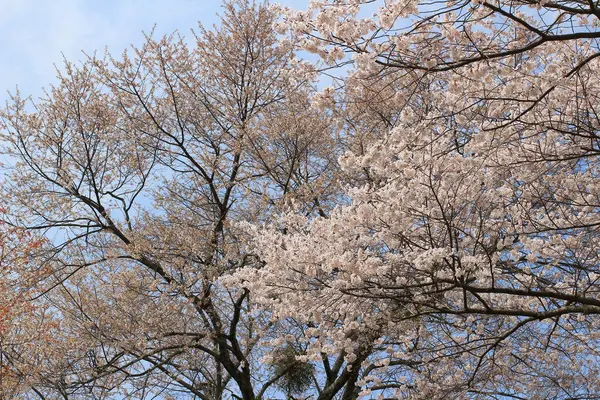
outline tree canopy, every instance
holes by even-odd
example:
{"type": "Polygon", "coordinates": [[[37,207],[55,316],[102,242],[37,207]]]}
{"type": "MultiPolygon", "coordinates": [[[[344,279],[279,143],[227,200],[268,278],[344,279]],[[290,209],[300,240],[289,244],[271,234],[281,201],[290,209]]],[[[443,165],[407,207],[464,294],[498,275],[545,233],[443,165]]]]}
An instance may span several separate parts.
{"type": "Polygon", "coordinates": [[[600,12],[595,1],[508,1],[338,0],[310,1],[305,11],[242,0],[225,1],[220,24],[212,29],[200,27],[191,41],[175,34],[160,38],[148,36],[144,44],[114,55],[91,56],[80,63],[67,62],[59,71],[59,82],[37,101],[15,94],[0,113],[0,146],[7,165],[1,182],[3,246],[0,270],[0,398],[53,399],[438,399],[592,399],[600,397],[600,234],[599,37],[600,12]]]}

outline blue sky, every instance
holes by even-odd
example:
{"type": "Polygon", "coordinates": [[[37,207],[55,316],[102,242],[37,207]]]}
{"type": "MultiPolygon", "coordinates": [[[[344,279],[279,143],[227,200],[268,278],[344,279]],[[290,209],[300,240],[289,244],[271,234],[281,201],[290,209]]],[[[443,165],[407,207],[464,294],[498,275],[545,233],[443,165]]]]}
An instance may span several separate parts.
{"type": "MultiPolygon", "coordinates": [[[[159,35],[176,30],[186,35],[200,22],[209,27],[219,19],[215,16],[221,9],[221,0],[11,0],[0,0],[0,104],[8,98],[7,91],[14,91],[17,84],[23,95],[40,96],[41,88],[55,81],[55,64],[60,66],[64,55],[70,62],[84,59],[82,52],[104,51],[105,45],[115,55],[131,44],[140,44],[143,39],[142,31],[148,32],[157,24],[155,32],[159,35]]],[[[280,3],[304,9],[309,0],[279,0],[280,3]]]]}

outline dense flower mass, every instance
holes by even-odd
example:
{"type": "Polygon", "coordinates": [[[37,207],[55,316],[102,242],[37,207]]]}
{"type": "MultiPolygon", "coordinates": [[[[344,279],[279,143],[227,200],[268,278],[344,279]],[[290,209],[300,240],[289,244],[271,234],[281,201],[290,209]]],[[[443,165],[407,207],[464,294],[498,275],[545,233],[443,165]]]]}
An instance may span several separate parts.
{"type": "Polygon", "coordinates": [[[131,399],[440,399],[450,398],[589,399],[600,397],[600,139],[599,10],[594,1],[367,1],[335,0],[311,1],[305,11],[238,0],[225,3],[221,24],[212,30],[200,29],[192,46],[177,35],[153,39],[121,55],[90,58],[80,65],[67,63],[45,97],[33,103],[17,94],[0,113],[0,137],[7,166],[3,177],[0,276],[0,398],[131,399]]]}
{"type": "Polygon", "coordinates": [[[285,10],[286,24],[306,50],[317,53],[329,64],[351,59],[354,66],[340,88],[335,110],[346,118],[349,133],[371,137],[340,158],[342,174],[359,180],[358,184],[348,184],[346,192],[352,203],[338,206],[327,218],[306,218],[293,212],[266,227],[251,227],[254,248],[266,265],[238,276],[274,314],[304,321],[325,321],[312,333],[314,353],[326,352],[328,347],[361,354],[357,341],[353,350],[346,346],[348,337],[357,330],[383,347],[387,380],[404,379],[395,397],[430,398],[452,393],[456,396],[514,396],[518,398],[588,398],[596,396],[598,355],[598,233],[598,93],[597,89],[598,23],[596,5],[573,2],[449,2],[439,8],[416,2],[386,2],[370,17],[361,12],[374,6],[370,3],[331,2],[313,2],[306,12],[285,10]]]}

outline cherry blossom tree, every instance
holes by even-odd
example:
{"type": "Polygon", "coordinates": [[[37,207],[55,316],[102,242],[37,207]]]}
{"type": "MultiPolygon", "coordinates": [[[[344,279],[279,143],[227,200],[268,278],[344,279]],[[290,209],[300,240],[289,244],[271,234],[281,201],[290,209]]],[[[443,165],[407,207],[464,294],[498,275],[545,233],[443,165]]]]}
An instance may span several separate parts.
{"type": "MultiPolygon", "coordinates": [[[[49,269],[38,301],[48,306],[60,326],[51,342],[22,354],[23,360],[40,366],[40,371],[29,377],[27,397],[38,398],[262,398],[277,391],[279,381],[293,382],[292,370],[302,362],[264,363],[276,346],[268,343],[282,334],[300,356],[304,350],[294,340],[303,334],[289,321],[271,320],[269,313],[255,307],[251,294],[244,287],[225,288],[217,279],[257,259],[242,248],[243,232],[234,221],[266,221],[271,215],[292,202],[309,215],[327,215],[339,190],[337,174],[341,145],[330,116],[311,105],[316,83],[308,64],[296,57],[294,42],[278,37],[272,25],[277,15],[264,4],[234,1],[225,3],[221,24],[211,30],[200,27],[191,44],[176,34],[159,39],[149,36],[144,44],[120,55],[91,56],[81,64],[65,63],[56,86],[49,88],[45,97],[33,103],[16,93],[1,115],[3,150],[11,164],[2,186],[3,197],[11,204],[6,223],[43,235],[48,239],[38,259],[49,269]]],[[[340,364],[328,379],[343,375],[334,392],[340,391],[347,379],[340,364]]]]}
{"type": "Polygon", "coordinates": [[[350,358],[361,358],[357,346],[361,339],[377,349],[362,361],[360,373],[380,369],[359,382],[363,394],[413,398],[594,398],[598,396],[598,254],[595,243],[598,237],[598,109],[598,16],[595,2],[398,2],[313,1],[307,11],[284,10],[287,16],[279,28],[291,31],[304,48],[321,56],[324,69],[352,63],[351,70],[321,94],[357,141],[341,159],[343,173],[353,178],[347,186],[348,204],[341,204],[327,217],[311,218],[292,211],[267,226],[249,226],[255,251],[264,262],[264,267],[242,270],[236,282],[246,285],[259,301],[279,316],[318,322],[308,354],[346,349],[350,358]]]}

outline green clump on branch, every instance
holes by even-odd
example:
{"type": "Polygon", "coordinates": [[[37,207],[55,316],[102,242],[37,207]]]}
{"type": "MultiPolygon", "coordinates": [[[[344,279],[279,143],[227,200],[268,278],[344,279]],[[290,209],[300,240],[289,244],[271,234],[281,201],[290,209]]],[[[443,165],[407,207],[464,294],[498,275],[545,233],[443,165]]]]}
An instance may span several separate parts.
{"type": "Polygon", "coordinates": [[[301,352],[289,343],[273,351],[271,365],[274,376],[281,376],[277,383],[278,387],[285,392],[288,396],[301,394],[307,390],[311,385],[313,380],[313,375],[315,367],[311,363],[298,360],[297,356],[301,355],[301,352]]]}

